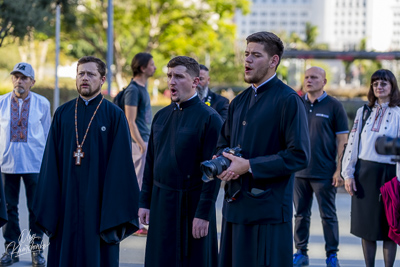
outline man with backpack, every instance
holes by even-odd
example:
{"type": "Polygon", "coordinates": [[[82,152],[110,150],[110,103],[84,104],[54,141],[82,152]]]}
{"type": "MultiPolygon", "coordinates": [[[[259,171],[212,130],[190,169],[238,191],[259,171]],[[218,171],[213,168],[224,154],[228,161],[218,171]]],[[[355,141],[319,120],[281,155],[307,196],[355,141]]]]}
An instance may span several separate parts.
{"type": "MultiPolygon", "coordinates": [[[[150,101],[150,97],[146,85],[149,78],[152,77],[156,69],[152,55],[148,53],[137,53],[132,60],[131,66],[133,77],[130,83],[124,91],[123,90],[122,103],[129,126],[132,140],[132,156],[138,181],[139,187],[141,190],[148,140],[149,140],[152,115],[150,101]]],[[[138,236],[147,236],[147,231],[142,224],[140,225],[140,229],[134,234],[138,236]]]]}

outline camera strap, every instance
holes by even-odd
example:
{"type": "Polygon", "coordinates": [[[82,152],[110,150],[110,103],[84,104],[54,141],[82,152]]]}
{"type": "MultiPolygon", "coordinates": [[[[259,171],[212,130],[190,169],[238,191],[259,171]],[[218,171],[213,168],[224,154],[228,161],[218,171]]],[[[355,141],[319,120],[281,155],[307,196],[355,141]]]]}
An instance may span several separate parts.
{"type": "MultiPolygon", "coordinates": [[[[361,134],[363,130],[367,120],[369,117],[372,111],[372,109],[366,104],[364,104],[361,118],[360,119],[361,128],[359,134],[358,147],[357,151],[357,155],[358,157],[361,138],[361,134]]],[[[341,163],[341,169],[340,176],[344,179],[341,174],[342,173],[343,161],[344,155],[347,147],[347,143],[345,143],[344,146],[342,153],[339,158],[339,160],[341,163]]]]}
{"type": "Polygon", "coordinates": [[[372,110],[367,104],[364,104],[363,109],[363,111],[361,119],[361,128],[359,133],[358,148],[358,154],[356,155],[359,155],[359,150],[361,139],[361,135],[367,120],[371,114],[372,110]]]}
{"type": "Polygon", "coordinates": [[[239,179],[228,181],[225,186],[225,200],[229,203],[235,201],[237,197],[241,190],[242,186],[242,177],[237,178],[239,179]]]}

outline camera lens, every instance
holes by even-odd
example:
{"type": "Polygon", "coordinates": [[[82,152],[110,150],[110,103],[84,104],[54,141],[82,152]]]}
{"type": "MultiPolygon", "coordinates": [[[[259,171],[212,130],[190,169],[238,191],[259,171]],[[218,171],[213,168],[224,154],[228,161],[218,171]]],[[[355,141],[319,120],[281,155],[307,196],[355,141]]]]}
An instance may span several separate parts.
{"type": "Polygon", "coordinates": [[[377,138],[375,144],[375,148],[377,153],[383,155],[400,155],[400,138],[385,137],[383,136],[377,138]]]}
{"type": "Polygon", "coordinates": [[[215,175],[213,174],[216,173],[217,168],[214,163],[210,160],[211,161],[206,161],[202,162],[200,168],[203,173],[202,181],[207,182],[213,180],[215,175]]]}
{"type": "Polygon", "coordinates": [[[212,180],[218,175],[228,168],[230,164],[230,160],[222,156],[221,156],[211,160],[202,162],[200,168],[204,175],[203,174],[202,181],[207,182],[212,180]]]}

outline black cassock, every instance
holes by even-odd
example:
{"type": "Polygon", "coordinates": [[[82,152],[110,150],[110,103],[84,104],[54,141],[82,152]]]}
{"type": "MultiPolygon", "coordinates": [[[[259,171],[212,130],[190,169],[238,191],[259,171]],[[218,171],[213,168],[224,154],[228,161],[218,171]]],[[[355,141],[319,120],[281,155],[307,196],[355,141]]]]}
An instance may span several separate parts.
{"type": "MultiPolygon", "coordinates": [[[[49,237],[48,266],[82,267],[111,266],[119,266],[119,242],[137,230],[138,221],[137,216],[139,191],[131,154],[129,128],[125,117],[122,111],[112,103],[106,100],[101,104],[93,120],[82,149],[84,153],[80,166],[75,164],[74,152],[77,148],[74,121],[75,99],[58,108],[53,119],[43,158],[33,209],[38,223],[49,237]]],[[[91,118],[101,99],[101,94],[86,105],[80,97],[78,103],[78,129],[79,143],[81,143],[91,118]]]]}
{"type": "Polygon", "coordinates": [[[276,76],[268,82],[257,89],[257,96],[253,88],[249,88],[235,98],[230,105],[228,117],[224,124],[217,146],[219,154],[224,147],[241,147],[243,158],[249,159],[252,173],[247,172],[238,179],[227,183],[225,189],[226,193],[223,205],[223,218],[220,257],[220,266],[228,267],[245,266],[292,266],[292,224],[293,173],[307,166],[310,152],[307,119],[304,105],[296,92],[281,82],[276,76]]]}
{"type": "Polygon", "coordinates": [[[208,90],[208,93],[206,97],[205,96],[205,101],[206,105],[208,102],[212,108],[215,109],[222,118],[224,120],[226,120],[228,114],[229,100],[226,98],[213,92],[210,90],[208,90]]]}
{"type": "Polygon", "coordinates": [[[220,184],[218,179],[204,184],[201,179],[200,162],[211,159],[222,124],[222,120],[216,111],[202,103],[197,96],[183,103],[179,107],[174,103],[159,111],[153,120],[147,155],[140,201],[140,207],[150,209],[150,219],[145,258],[145,266],[168,266],[209,267],[217,265],[217,238],[215,204],[220,184]],[[192,235],[192,222],[195,217],[210,221],[208,236],[195,240],[192,235]]]}
{"type": "Polygon", "coordinates": [[[7,221],[7,212],[6,207],[5,196],[3,188],[3,184],[1,180],[0,182],[0,227],[2,227],[7,221]]]}

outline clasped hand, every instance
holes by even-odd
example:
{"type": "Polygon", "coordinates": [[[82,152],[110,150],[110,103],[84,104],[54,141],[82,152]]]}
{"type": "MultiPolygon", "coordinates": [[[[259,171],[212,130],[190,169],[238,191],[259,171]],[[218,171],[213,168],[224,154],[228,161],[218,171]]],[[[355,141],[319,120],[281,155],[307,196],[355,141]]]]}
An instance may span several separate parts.
{"type": "MultiPolygon", "coordinates": [[[[223,181],[228,181],[238,179],[240,175],[244,174],[245,173],[249,171],[250,165],[249,160],[239,157],[233,155],[228,153],[223,152],[223,156],[229,159],[231,162],[230,166],[224,171],[220,174],[216,176],[223,181]]],[[[212,159],[216,158],[215,154],[212,159]]]]}

